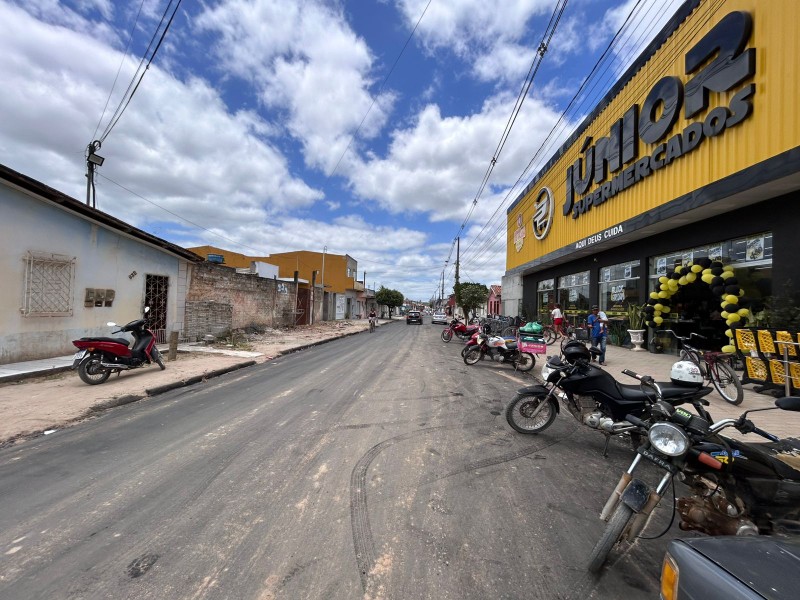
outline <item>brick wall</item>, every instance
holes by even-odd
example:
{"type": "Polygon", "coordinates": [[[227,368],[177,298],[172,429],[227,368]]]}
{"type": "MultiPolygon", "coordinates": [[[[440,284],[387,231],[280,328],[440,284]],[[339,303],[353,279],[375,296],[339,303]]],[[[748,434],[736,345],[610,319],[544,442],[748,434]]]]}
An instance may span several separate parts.
{"type": "Polygon", "coordinates": [[[294,282],[282,282],[253,275],[236,273],[235,269],[210,263],[192,264],[192,272],[186,298],[185,336],[190,342],[209,333],[214,334],[221,333],[220,327],[227,326],[228,330],[249,327],[283,327],[292,325],[296,291],[294,282]]]}

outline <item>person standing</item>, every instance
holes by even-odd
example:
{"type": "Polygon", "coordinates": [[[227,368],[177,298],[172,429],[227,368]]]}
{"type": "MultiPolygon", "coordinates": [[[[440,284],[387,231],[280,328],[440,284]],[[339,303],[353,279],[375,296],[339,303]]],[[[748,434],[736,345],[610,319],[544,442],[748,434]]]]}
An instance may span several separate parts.
{"type": "Polygon", "coordinates": [[[563,315],[560,304],[556,303],[554,308],[551,312],[551,316],[553,320],[554,328],[557,332],[563,335],[565,334],[563,327],[563,315]]]}
{"type": "MultiPolygon", "coordinates": [[[[606,365],[605,361],[607,336],[607,327],[608,319],[605,313],[599,310],[599,306],[595,305],[592,308],[592,312],[589,316],[587,321],[591,332],[592,345],[598,348],[602,352],[599,356],[599,363],[602,367],[606,365]]],[[[593,356],[592,360],[595,360],[593,356]]]]}

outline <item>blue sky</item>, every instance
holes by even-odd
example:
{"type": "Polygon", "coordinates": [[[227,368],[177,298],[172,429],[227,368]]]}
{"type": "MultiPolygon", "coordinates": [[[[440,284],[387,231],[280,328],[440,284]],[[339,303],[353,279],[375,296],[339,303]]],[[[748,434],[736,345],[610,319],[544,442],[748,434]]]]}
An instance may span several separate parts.
{"type": "MultiPolygon", "coordinates": [[[[426,300],[437,294],[444,271],[446,294],[452,290],[455,237],[461,236],[461,279],[498,285],[505,270],[505,210],[681,3],[676,0],[568,0],[544,57],[535,61],[536,51],[563,0],[231,0],[183,1],[156,57],[115,126],[103,138],[100,154],[107,159],[97,176],[97,208],[184,247],[209,244],[250,255],[297,250],[326,251],[354,256],[368,283],[400,290],[409,298],[426,300]],[[532,85],[484,190],[481,185],[532,63],[539,65],[532,85]],[[619,30],[618,37],[574,104],[564,112],[619,30]]],[[[104,133],[169,5],[169,0],[27,0],[15,2],[0,0],[0,66],[4,89],[0,97],[0,162],[81,200],[85,198],[85,147],[104,133]]]]}

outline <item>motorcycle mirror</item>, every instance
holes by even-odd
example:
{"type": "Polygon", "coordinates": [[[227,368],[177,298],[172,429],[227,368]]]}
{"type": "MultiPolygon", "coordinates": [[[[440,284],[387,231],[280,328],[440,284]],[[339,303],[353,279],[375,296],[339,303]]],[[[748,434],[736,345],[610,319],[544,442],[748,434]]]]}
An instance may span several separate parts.
{"type": "Polygon", "coordinates": [[[116,323],[114,322],[107,322],[107,326],[110,327],[115,327],[116,325],[116,323]]]}
{"type": "Polygon", "coordinates": [[[775,405],[779,408],[783,410],[794,411],[800,412],[800,397],[787,396],[787,397],[780,398],[775,401],[775,405]]]}

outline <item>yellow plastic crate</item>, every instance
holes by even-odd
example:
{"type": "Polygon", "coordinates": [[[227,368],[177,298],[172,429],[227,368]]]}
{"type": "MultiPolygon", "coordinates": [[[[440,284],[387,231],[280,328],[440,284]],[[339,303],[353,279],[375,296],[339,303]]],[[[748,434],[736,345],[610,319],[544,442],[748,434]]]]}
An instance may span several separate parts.
{"type": "Polygon", "coordinates": [[[748,356],[749,357],[745,357],[746,367],[748,378],[752,380],[763,381],[767,382],[768,376],[767,367],[763,360],[757,358],[753,358],[748,356]]]}
{"type": "Polygon", "coordinates": [[[770,371],[772,382],[776,384],[783,385],[785,382],[785,375],[784,364],[780,361],[772,358],[769,362],[770,371]]]}
{"type": "Polygon", "coordinates": [[[776,343],[777,350],[778,354],[783,355],[784,349],[786,349],[788,353],[788,356],[797,356],[796,347],[790,342],[793,342],[791,334],[787,331],[777,331],[776,334],[776,342],[786,341],[791,343],[789,344],[784,344],[776,343]]]}
{"type": "Polygon", "coordinates": [[[757,330],[758,339],[758,343],[761,353],[768,354],[772,354],[776,353],[775,347],[771,333],[767,330],[757,330]]]}
{"type": "MultiPolygon", "coordinates": [[[[744,329],[735,329],[736,340],[736,344],[739,351],[746,353],[757,349],[756,344],[755,337],[752,331],[744,329]]],[[[800,334],[797,335],[800,339],[800,334]]]]}

